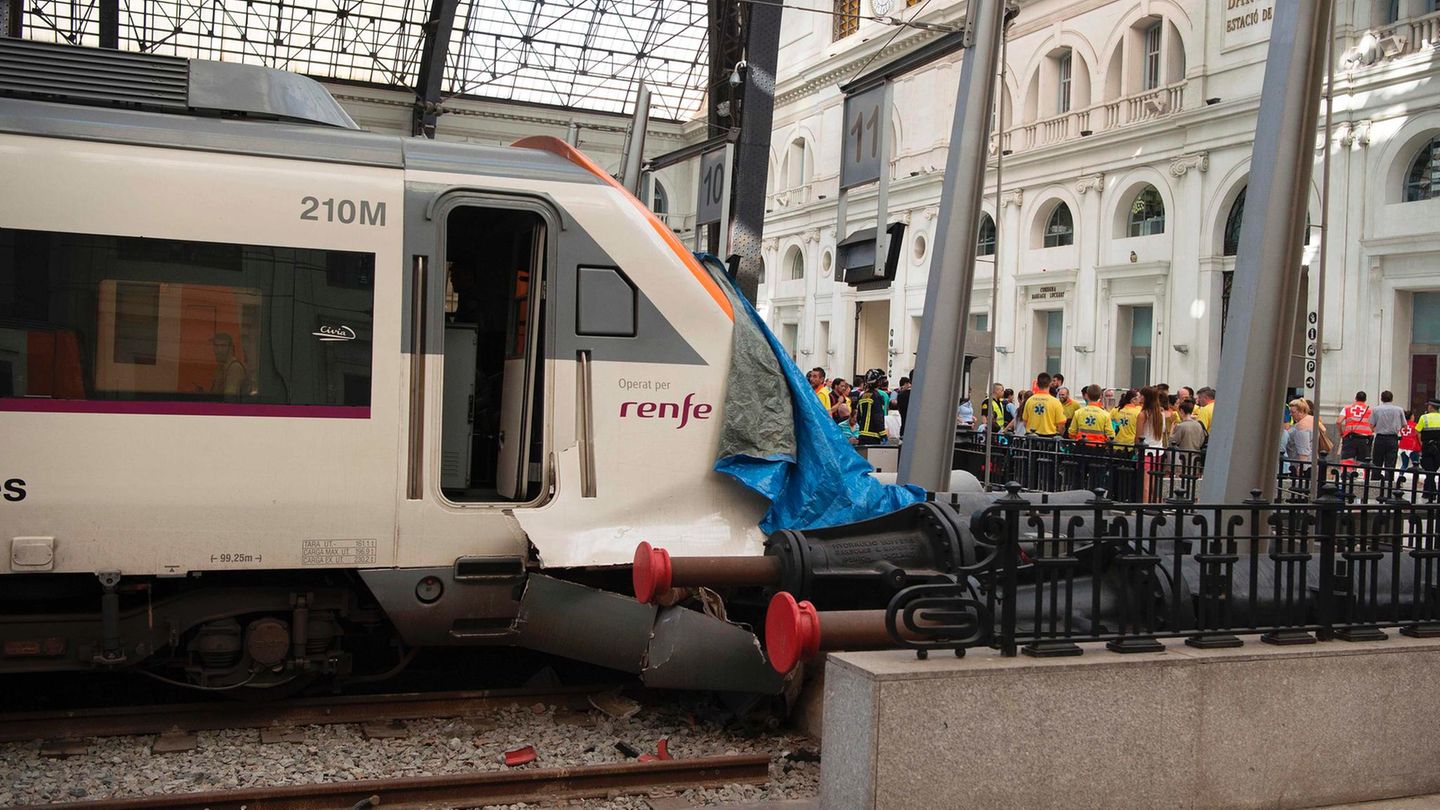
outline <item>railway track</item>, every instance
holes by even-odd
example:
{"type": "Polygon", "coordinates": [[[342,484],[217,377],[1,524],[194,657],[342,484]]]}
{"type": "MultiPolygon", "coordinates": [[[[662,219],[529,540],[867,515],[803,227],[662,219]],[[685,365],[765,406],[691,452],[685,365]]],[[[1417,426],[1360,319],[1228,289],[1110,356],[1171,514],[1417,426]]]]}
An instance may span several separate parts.
{"type": "Polygon", "coordinates": [[[770,756],[754,754],[497,772],[491,771],[436,776],[346,781],[207,792],[197,792],[24,806],[18,810],[157,810],[204,807],[210,810],[333,810],[363,807],[458,807],[607,796],[613,791],[636,792],[653,788],[691,788],[764,783],[769,779],[770,756]]]}
{"type": "Polygon", "coordinates": [[[274,703],[196,703],[0,714],[0,742],[157,734],[174,731],[191,732],[229,729],[386,722],[428,718],[462,718],[483,714],[500,707],[540,702],[562,702],[605,691],[606,686],[592,686],[411,693],[304,698],[274,703]]]}

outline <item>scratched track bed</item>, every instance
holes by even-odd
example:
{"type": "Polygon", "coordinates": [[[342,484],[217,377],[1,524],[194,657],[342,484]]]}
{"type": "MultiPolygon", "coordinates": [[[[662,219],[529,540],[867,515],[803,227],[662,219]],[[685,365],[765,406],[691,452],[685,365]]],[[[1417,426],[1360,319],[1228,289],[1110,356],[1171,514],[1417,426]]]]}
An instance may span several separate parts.
{"type": "Polygon", "coordinates": [[[770,779],[766,784],[683,790],[665,788],[581,802],[590,807],[641,808],[813,798],[819,786],[815,743],[799,734],[761,722],[743,723],[706,696],[678,693],[591,691],[585,688],[564,688],[527,697],[522,693],[474,697],[461,717],[424,717],[389,723],[383,719],[385,699],[377,695],[369,722],[225,728],[197,732],[0,743],[0,806],[70,802],[106,798],[343,781],[507,770],[503,754],[533,745],[535,760],[518,768],[537,769],[635,761],[637,754],[656,754],[658,740],[666,739],[669,755],[679,758],[763,753],[771,758],[770,779]]]}

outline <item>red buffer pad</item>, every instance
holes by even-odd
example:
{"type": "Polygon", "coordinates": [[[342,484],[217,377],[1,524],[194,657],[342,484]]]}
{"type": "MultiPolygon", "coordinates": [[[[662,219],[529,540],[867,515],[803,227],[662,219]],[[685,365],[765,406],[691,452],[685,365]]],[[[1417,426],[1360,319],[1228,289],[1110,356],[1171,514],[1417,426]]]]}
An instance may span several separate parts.
{"type": "Polygon", "coordinates": [[[653,547],[645,540],[637,545],[633,561],[632,574],[632,583],[636,599],[643,603],[651,604],[672,588],[672,568],[669,554],[665,549],[653,547]]]}
{"type": "Polygon", "coordinates": [[[767,612],[765,627],[766,648],[772,667],[782,674],[788,674],[800,663],[812,660],[819,654],[821,635],[819,617],[813,605],[807,601],[797,602],[791,594],[779,591],[771,600],[767,612]]]}

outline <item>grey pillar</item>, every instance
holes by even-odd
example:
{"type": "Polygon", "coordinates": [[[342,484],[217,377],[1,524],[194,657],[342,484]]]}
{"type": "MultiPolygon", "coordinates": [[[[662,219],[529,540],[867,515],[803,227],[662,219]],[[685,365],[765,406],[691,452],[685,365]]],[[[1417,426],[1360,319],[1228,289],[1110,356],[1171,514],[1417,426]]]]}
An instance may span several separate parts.
{"type": "Polygon", "coordinates": [[[120,23],[119,0],[98,0],[98,38],[100,47],[108,49],[119,49],[119,31],[120,23]]]}
{"type": "Polygon", "coordinates": [[[975,249],[987,159],[991,112],[1005,12],[1003,0],[970,0],[966,23],[973,37],[965,49],[948,151],[946,172],[936,227],[935,246],[929,273],[917,361],[917,369],[907,418],[903,425],[903,445],[898,474],[899,482],[915,484],[933,492],[947,489],[952,467],[956,411],[960,395],[966,328],[975,270],[975,249]]]}
{"type": "Polygon", "coordinates": [[[414,107],[412,115],[412,136],[435,137],[446,61],[459,0],[432,0],[425,27],[416,87],[414,107]]]}
{"type": "Polygon", "coordinates": [[[1275,7],[1224,344],[1221,354],[1217,400],[1199,497],[1202,502],[1240,502],[1257,489],[1266,497],[1274,496],[1285,382],[1291,359],[1310,183],[1314,164],[1314,148],[1332,2],[1328,0],[1277,0],[1275,7]]]}
{"type": "Polygon", "coordinates": [[[622,171],[622,184],[638,197],[641,195],[643,154],[649,118],[648,113],[650,105],[651,92],[642,81],[639,86],[622,171]]]}
{"type": "Polygon", "coordinates": [[[780,3],[751,4],[747,19],[743,103],[740,113],[740,133],[732,171],[734,195],[732,201],[731,237],[732,253],[741,256],[737,277],[737,285],[742,294],[753,303],[756,299],[762,256],[766,179],[773,122],[774,94],[782,7],[780,3]]]}
{"type": "Polygon", "coordinates": [[[20,38],[22,34],[22,0],[0,0],[0,36],[20,38]]]}

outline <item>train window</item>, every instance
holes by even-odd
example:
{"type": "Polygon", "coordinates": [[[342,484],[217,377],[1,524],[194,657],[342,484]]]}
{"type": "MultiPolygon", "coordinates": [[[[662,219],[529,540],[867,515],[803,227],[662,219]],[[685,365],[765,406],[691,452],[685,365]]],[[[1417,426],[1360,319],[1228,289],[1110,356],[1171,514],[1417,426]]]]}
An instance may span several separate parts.
{"type": "Polygon", "coordinates": [[[367,416],[370,399],[374,256],[366,253],[10,229],[0,231],[0,410],[108,411],[234,415],[367,416]]]}

